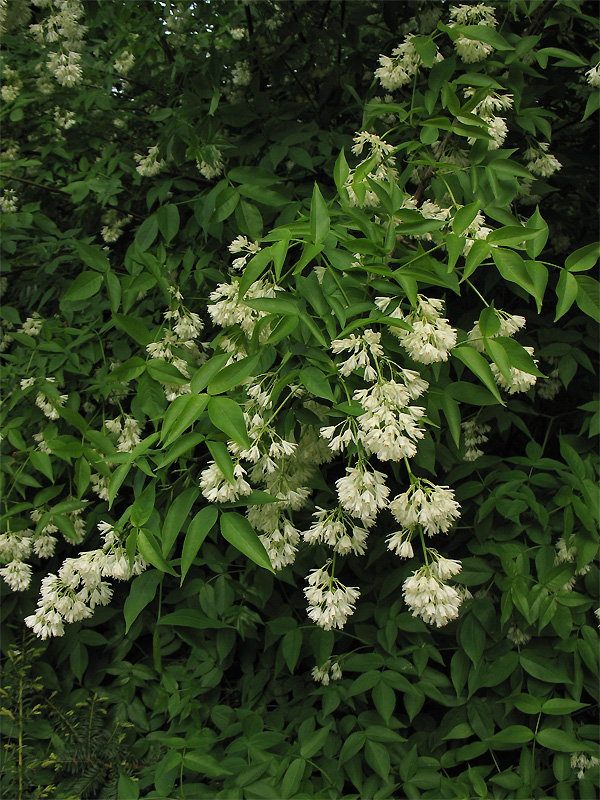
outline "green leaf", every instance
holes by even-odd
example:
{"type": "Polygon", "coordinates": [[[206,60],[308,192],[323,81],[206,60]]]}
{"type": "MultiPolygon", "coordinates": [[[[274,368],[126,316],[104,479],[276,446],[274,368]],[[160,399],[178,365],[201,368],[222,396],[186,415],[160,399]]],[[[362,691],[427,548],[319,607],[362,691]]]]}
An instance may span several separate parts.
{"type": "Polygon", "coordinates": [[[553,698],[544,702],[541,709],[542,713],[552,715],[564,715],[572,713],[588,706],[589,704],[582,703],[568,698],[553,698]]]}
{"type": "Polygon", "coordinates": [[[138,532],[137,541],[137,547],[140,553],[145,560],[161,572],[165,572],[177,577],[177,574],[171,565],[165,559],[160,551],[159,546],[153,534],[145,528],[138,532]]]}
{"type": "Polygon", "coordinates": [[[549,233],[547,224],[539,212],[539,207],[536,207],[536,212],[526,221],[526,227],[533,229],[537,231],[534,237],[526,242],[526,251],[530,258],[536,258],[543,250],[547,241],[549,233]]]}
{"type": "Polygon", "coordinates": [[[119,489],[126,477],[131,467],[131,463],[126,463],[118,466],[115,470],[110,479],[108,489],[109,508],[110,509],[119,489]]]}
{"type": "Polygon", "coordinates": [[[281,784],[282,798],[292,798],[296,797],[301,784],[307,762],[302,758],[296,758],[290,764],[285,773],[281,784]]]}
{"type": "Polygon", "coordinates": [[[43,474],[52,482],[54,481],[52,462],[48,454],[37,450],[34,450],[29,452],[29,461],[35,469],[43,474]]]}
{"type": "Polygon", "coordinates": [[[242,233],[247,235],[253,240],[259,240],[263,231],[263,222],[261,214],[255,206],[245,200],[241,199],[236,208],[235,216],[239,228],[242,233]]]}
{"type": "Polygon", "coordinates": [[[247,431],[243,412],[238,403],[227,397],[218,396],[211,397],[208,406],[208,412],[210,419],[214,426],[225,433],[230,438],[245,448],[250,448],[251,444],[247,431]]]}
{"type": "Polygon", "coordinates": [[[211,454],[216,463],[223,473],[227,480],[231,483],[235,483],[234,466],[230,455],[226,445],[222,442],[216,442],[208,441],[206,443],[211,454]]]}
{"type": "Polygon", "coordinates": [[[111,271],[107,271],[104,276],[111,309],[113,313],[117,313],[121,300],[121,285],[119,280],[115,273],[111,271]]]}
{"type": "Polygon", "coordinates": [[[231,626],[219,620],[210,618],[195,609],[183,608],[162,616],[156,623],[160,625],[170,625],[195,628],[200,630],[209,629],[219,629],[230,628],[231,626]]]}
{"type": "Polygon", "coordinates": [[[489,255],[491,248],[486,241],[478,239],[474,241],[467,255],[465,262],[465,268],[463,272],[463,280],[465,280],[472,275],[476,269],[489,255]]]}
{"type": "Polygon", "coordinates": [[[490,232],[486,238],[487,242],[493,244],[501,244],[507,247],[518,246],[529,240],[534,240],[543,230],[532,229],[522,226],[505,226],[490,232]]]}
{"type": "Polygon", "coordinates": [[[85,271],[79,274],[71,284],[65,294],[61,297],[61,302],[66,301],[79,301],[87,299],[97,294],[101,287],[103,282],[103,276],[95,272],[85,271]]]}
{"type": "Polygon", "coordinates": [[[537,733],[536,738],[537,743],[544,747],[562,752],[572,753],[587,750],[586,744],[578,739],[572,734],[562,730],[554,728],[545,728],[537,733]]]}
{"type": "Polygon", "coordinates": [[[109,269],[110,263],[108,258],[105,253],[98,248],[77,240],[73,240],[76,249],[82,261],[91,268],[103,273],[109,269]]]}
{"type": "Polygon", "coordinates": [[[147,370],[151,377],[164,384],[171,384],[182,385],[187,383],[189,379],[183,376],[174,365],[160,359],[152,359],[147,362],[147,370]]]}
{"type": "Polygon", "coordinates": [[[228,391],[237,386],[248,378],[254,371],[258,365],[262,354],[259,352],[228,365],[219,370],[210,380],[207,387],[207,391],[209,395],[217,395],[228,391]]]}
{"type": "Polygon", "coordinates": [[[577,276],[578,288],[578,293],[576,298],[576,302],[581,311],[593,319],[600,324],[600,283],[594,279],[588,276],[577,276]]]}
{"type": "Polygon", "coordinates": [[[519,342],[509,337],[497,337],[489,342],[498,344],[503,348],[507,355],[511,366],[530,374],[540,377],[544,377],[544,375],[537,367],[532,357],[519,342]]]}
{"type": "Polygon", "coordinates": [[[249,288],[262,274],[265,268],[273,258],[273,252],[270,246],[261,250],[248,261],[239,282],[239,296],[243,297],[249,288]]]}
{"type": "Polygon", "coordinates": [[[200,491],[197,486],[192,486],[185,490],[175,498],[166,515],[162,529],[161,539],[162,541],[162,552],[165,557],[168,557],[188,515],[194,503],[198,498],[200,491]]]}
{"type": "Polygon", "coordinates": [[[484,42],[493,46],[495,49],[504,51],[514,49],[497,31],[490,27],[485,25],[465,25],[460,27],[460,33],[469,39],[484,42]]]}
{"type": "Polygon", "coordinates": [[[524,261],[519,254],[512,250],[497,247],[492,249],[492,256],[498,270],[501,275],[504,279],[517,285],[533,296],[540,306],[542,301],[542,296],[538,294],[538,289],[531,277],[524,261]]]}
{"type": "Polygon", "coordinates": [[[200,510],[194,517],[190,523],[183,544],[181,562],[181,584],[182,584],[206,537],[217,521],[218,513],[217,507],[213,505],[209,505],[200,510]]]}
{"type": "Polygon", "coordinates": [[[302,632],[300,628],[296,628],[289,631],[283,637],[281,646],[282,654],[290,672],[293,673],[299,658],[302,642],[302,632]]]}
{"type": "Polygon", "coordinates": [[[364,731],[355,731],[348,736],[344,742],[338,758],[339,763],[343,764],[347,761],[355,756],[364,746],[366,741],[366,737],[364,731]]]}
{"type": "Polygon", "coordinates": [[[137,246],[141,252],[145,252],[152,244],[158,235],[158,224],[157,215],[153,214],[142,223],[137,230],[135,236],[135,241],[137,246]]]}
{"type": "Polygon", "coordinates": [[[137,356],[129,359],[121,364],[106,375],[106,381],[127,382],[133,380],[145,372],[146,368],[146,362],[141,358],[137,356]]]}
{"type": "Polygon", "coordinates": [[[222,353],[224,354],[213,355],[206,363],[201,366],[191,379],[191,389],[194,394],[198,394],[204,390],[212,379],[219,373],[230,358],[230,353],[222,353]]]}
{"type": "Polygon", "coordinates": [[[307,367],[300,370],[299,376],[301,381],[309,392],[315,396],[334,402],[336,402],[329,382],[321,370],[316,367],[307,367]]]}
{"type": "Polygon", "coordinates": [[[213,756],[193,750],[191,750],[183,755],[183,765],[190,770],[203,774],[210,778],[217,778],[224,775],[228,775],[232,774],[230,770],[225,769],[213,756]]]}
{"type": "Polygon", "coordinates": [[[493,306],[488,306],[483,309],[479,318],[479,327],[484,337],[491,337],[499,331],[500,327],[500,319],[496,311],[493,306]]]}
{"type": "Polygon", "coordinates": [[[188,427],[197,421],[207,407],[209,399],[207,394],[187,394],[175,398],[169,405],[165,414],[161,432],[161,439],[164,440],[164,447],[167,447],[178,439],[188,427]]]}
{"type": "Polygon", "coordinates": [[[328,207],[320,191],[317,183],[315,181],[312,198],[310,213],[310,233],[312,242],[316,245],[321,244],[325,239],[329,233],[330,227],[330,220],[328,207]]]}
{"type": "Polygon", "coordinates": [[[125,601],[123,610],[126,627],[125,631],[126,635],[141,612],[155,597],[157,588],[163,577],[164,573],[157,570],[149,570],[134,578],[131,584],[129,594],[125,601]]]}
{"type": "Polygon", "coordinates": [[[334,179],[339,193],[342,189],[349,175],[350,170],[345,157],[344,149],[343,147],[334,165],[334,179]]]}
{"type": "Polygon", "coordinates": [[[301,757],[308,759],[314,756],[323,749],[330,732],[330,726],[315,731],[311,734],[301,744],[300,751],[301,757]]]}
{"type": "Polygon", "coordinates": [[[298,300],[290,295],[286,296],[277,296],[273,298],[265,297],[250,300],[248,299],[244,300],[244,303],[251,308],[269,313],[287,315],[298,315],[300,311],[298,300]]]}
{"type": "Polygon", "coordinates": [[[389,779],[390,761],[389,748],[380,743],[367,740],[365,747],[365,758],[369,766],[381,777],[383,781],[387,783],[389,779]]]}
{"type": "Polygon", "coordinates": [[[562,270],[555,290],[558,300],[556,310],[555,322],[563,316],[571,308],[577,297],[579,290],[579,285],[576,277],[567,271],[562,270]]]}
{"type": "Polygon", "coordinates": [[[459,633],[459,640],[462,648],[474,664],[478,664],[484,652],[486,641],[486,633],[482,625],[472,613],[466,615],[462,622],[459,633]]]}
{"type": "Polygon", "coordinates": [[[486,740],[491,745],[502,743],[503,744],[512,744],[516,747],[533,739],[533,731],[529,728],[523,725],[511,725],[486,740]]]}
{"type": "Polygon", "coordinates": [[[167,204],[159,208],[156,215],[158,227],[167,244],[171,242],[178,232],[180,224],[180,218],[179,211],[176,205],[172,204],[167,204]]]}
{"type": "Polygon", "coordinates": [[[131,513],[130,518],[131,524],[138,528],[143,526],[149,519],[154,509],[156,489],[156,481],[153,481],[142,491],[131,507],[131,513]]]}
{"type": "Polygon", "coordinates": [[[258,186],[249,184],[244,184],[239,187],[239,193],[244,196],[249,198],[260,204],[269,206],[282,208],[288,205],[289,201],[287,197],[275,191],[258,186]]]}
{"type": "Polygon", "coordinates": [[[143,321],[137,316],[131,316],[112,312],[113,320],[117,328],[125,332],[135,341],[143,347],[144,347],[153,341],[153,338],[143,321]]]}
{"type": "Polygon", "coordinates": [[[489,365],[485,358],[479,352],[468,346],[460,346],[452,350],[452,355],[455,356],[465,364],[482,382],[500,403],[504,404],[499,393],[493,374],[489,365]]]}
{"type": "Polygon", "coordinates": [[[522,651],[519,657],[520,663],[523,669],[535,678],[551,683],[573,683],[570,679],[559,666],[551,660],[527,651],[522,651]]]}
{"type": "Polygon", "coordinates": [[[258,565],[270,572],[274,572],[268,554],[256,533],[246,518],[235,512],[229,511],[221,514],[220,527],[222,537],[258,565]]]}
{"type": "Polygon", "coordinates": [[[466,230],[471,224],[479,212],[480,206],[479,202],[474,202],[459,209],[454,216],[452,223],[452,230],[459,235],[464,234],[466,230]]]}

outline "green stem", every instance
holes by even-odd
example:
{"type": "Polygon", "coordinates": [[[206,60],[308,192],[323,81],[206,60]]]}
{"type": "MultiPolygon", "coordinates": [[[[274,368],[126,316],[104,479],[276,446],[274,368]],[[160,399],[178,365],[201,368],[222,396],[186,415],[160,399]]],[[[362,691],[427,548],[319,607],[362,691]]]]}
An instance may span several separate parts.
{"type": "Polygon", "coordinates": [[[481,294],[479,291],[472,283],[469,279],[465,279],[466,282],[480,298],[487,308],[488,306],[489,308],[489,304],[481,294]]]}

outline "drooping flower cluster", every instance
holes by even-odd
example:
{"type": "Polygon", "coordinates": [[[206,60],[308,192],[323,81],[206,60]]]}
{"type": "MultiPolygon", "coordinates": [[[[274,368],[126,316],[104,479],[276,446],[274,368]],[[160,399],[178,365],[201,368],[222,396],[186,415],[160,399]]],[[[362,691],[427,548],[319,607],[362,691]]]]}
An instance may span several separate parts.
{"type": "Polygon", "coordinates": [[[346,587],[331,574],[332,562],[328,561],[322,568],[312,570],[308,577],[308,585],[303,591],[308,602],[307,612],[310,619],[326,630],[337,628],[342,629],[348,618],[355,610],[355,604],[360,594],[358,587],[346,587]]]}
{"type": "Polygon", "coordinates": [[[332,340],[331,348],[335,355],[349,350],[350,355],[345,361],[338,365],[338,372],[345,377],[351,375],[357,369],[363,370],[363,378],[368,381],[376,380],[377,372],[372,365],[371,359],[383,355],[383,349],[380,344],[381,334],[369,329],[365,329],[360,337],[350,333],[349,338],[332,340]]]}
{"type": "Polygon", "coordinates": [[[246,254],[235,259],[232,264],[232,268],[236,270],[242,270],[246,265],[248,258],[261,250],[259,243],[249,241],[247,237],[239,234],[231,243],[228,248],[231,253],[244,253],[246,254]]]}
{"type": "Polygon", "coordinates": [[[342,676],[342,671],[339,662],[328,659],[323,665],[314,667],[311,672],[311,676],[315,682],[321,683],[325,686],[329,685],[330,680],[339,680],[342,676]]]}
{"type": "Polygon", "coordinates": [[[220,176],[223,172],[224,166],[223,156],[221,150],[214,145],[204,145],[200,150],[200,155],[196,160],[196,164],[199,171],[207,180],[211,180],[220,176]]]}
{"type": "Polygon", "coordinates": [[[200,486],[203,496],[210,502],[224,503],[236,500],[240,497],[249,495],[252,491],[252,487],[245,479],[246,472],[239,463],[234,466],[233,473],[234,478],[233,482],[230,481],[215,461],[211,461],[208,467],[202,471],[200,479],[200,486]]]}
{"type": "MultiPolygon", "coordinates": [[[[475,106],[473,113],[480,117],[487,125],[487,130],[491,138],[488,143],[488,150],[494,150],[501,147],[508,133],[508,129],[505,118],[497,115],[497,111],[512,109],[513,101],[513,95],[508,94],[502,95],[492,92],[475,106]]],[[[475,94],[475,89],[469,88],[464,91],[465,98],[469,98],[475,94]]],[[[468,141],[471,146],[478,140],[474,137],[469,137],[468,141]]]]}
{"type": "MultiPolygon", "coordinates": [[[[267,316],[267,312],[254,309],[244,303],[244,299],[239,297],[239,280],[235,279],[230,283],[221,283],[210,295],[210,299],[214,303],[208,306],[208,312],[214,323],[222,327],[238,325],[248,337],[252,336],[256,323],[262,318],[267,316]]],[[[253,283],[245,294],[245,298],[250,300],[267,297],[271,298],[275,297],[277,286],[265,280],[258,280],[253,283]]],[[[261,330],[261,341],[265,340],[271,332],[270,325],[261,330]]]]}
{"type": "Polygon", "coordinates": [[[0,197],[0,211],[3,213],[15,213],[18,209],[18,202],[16,192],[11,189],[4,190],[4,191],[0,197]]]}
{"type": "Polygon", "coordinates": [[[485,453],[477,447],[479,445],[487,442],[489,437],[487,435],[491,430],[490,425],[478,423],[476,419],[461,422],[461,427],[464,438],[465,450],[464,461],[474,461],[485,453]]]}
{"type": "Polygon", "coordinates": [[[354,154],[361,155],[365,146],[369,146],[369,151],[365,158],[353,169],[349,173],[345,185],[352,205],[364,205],[369,207],[376,206],[379,202],[377,195],[369,186],[368,179],[385,181],[396,176],[396,172],[394,168],[395,160],[392,154],[394,147],[376,134],[365,131],[361,131],[355,135],[352,150],[354,154]],[[372,159],[371,169],[357,185],[354,181],[355,170],[372,159]]]}
{"type": "Polygon", "coordinates": [[[0,90],[1,99],[6,103],[16,99],[18,96],[22,87],[22,82],[16,70],[4,65],[2,69],[2,86],[0,90]]]}
{"type": "Polygon", "coordinates": [[[121,75],[127,75],[130,70],[132,69],[135,62],[135,58],[129,50],[125,49],[115,60],[114,64],[114,68],[117,73],[121,75]]]}
{"type": "Polygon", "coordinates": [[[58,43],[59,50],[50,52],[49,58],[46,64],[48,69],[54,76],[60,85],[71,87],[82,81],[81,52],[86,28],[80,21],[84,14],[84,8],[81,0],[53,0],[49,2],[42,0],[32,0],[37,6],[46,6],[49,10],[49,15],[42,21],[31,25],[30,30],[37,42],[42,45],[58,43]]]}
{"type": "Polygon", "coordinates": [[[439,299],[425,297],[418,294],[417,305],[406,317],[399,307],[389,315],[398,319],[403,319],[412,326],[412,331],[407,331],[400,328],[393,328],[393,333],[399,338],[402,345],[412,359],[420,363],[429,364],[440,361],[447,361],[451,349],[456,345],[457,331],[450,326],[448,320],[441,316],[444,309],[444,302],[439,299]]]}
{"type": "Polygon", "coordinates": [[[365,544],[368,534],[366,527],[359,526],[356,521],[339,506],[330,511],[316,506],[317,510],[313,514],[315,521],[309,529],[303,533],[303,540],[310,544],[325,544],[333,548],[334,552],[344,555],[351,553],[362,556],[366,550],[365,544]]]}
{"type": "Polygon", "coordinates": [[[532,145],[525,151],[524,156],[527,162],[526,167],[532,174],[544,178],[549,177],[562,168],[562,164],[555,156],[548,152],[549,148],[549,143],[543,142],[537,142],[536,145],[532,145]]]}
{"type": "Polygon", "coordinates": [[[118,452],[132,452],[136,446],[140,443],[141,439],[140,435],[141,431],[141,427],[138,421],[132,416],[123,413],[122,415],[112,420],[107,420],[105,423],[106,428],[112,433],[119,436],[117,447],[118,452]]]}
{"type": "Polygon", "coordinates": [[[102,578],[128,580],[133,576],[141,574],[148,565],[140,555],[136,555],[131,563],[125,549],[121,537],[109,522],[99,522],[98,527],[102,534],[103,546],[98,549],[81,553],[77,558],[69,558],[65,560],[57,575],[51,573],[42,580],[41,592],[36,612],[25,619],[26,625],[31,628],[37,636],[43,639],[64,634],[64,623],[76,622],[92,616],[95,607],[110,602],[112,591],[110,584],[102,578]]]}
{"type": "Polygon", "coordinates": [[[600,64],[597,64],[585,73],[587,81],[592,87],[599,88],[600,86],[600,64]]]}
{"type": "MultiPolygon", "coordinates": [[[[408,34],[404,41],[392,50],[392,58],[381,54],[379,58],[380,67],[375,70],[375,76],[386,90],[391,91],[398,89],[410,82],[419,69],[423,64],[423,59],[415,47],[413,34],[408,34]]],[[[442,56],[437,49],[434,58],[435,62],[442,60],[442,56]]]]}
{"type": "Polygon", "coordinates": [[[148,148],[148,154],[145,156],[135,153],[134,158],[138,165],[135,170],[143,177],[152,177],[156,175],[161,171],[164,161],[159,160],[159,148],[157,144],[148,148]]]}
{"type": "Polygon", "coordinates": [[[374,522],[379,510],[386,507],[389,490],[385,483],[385,474],[376,470],[369,470],[367,462],[359,461],[356,467],[347,467],[345,476],[336,481],[336,488],[340,505],[345,511],[361,520],[365,526],[370,527],[374,522]]]}
{"type": "Polygon", "coordinates": [[[463,595],[455,588],[445,582],[446,578],[457,574],[460,570],[460,563],[445,559],[441,559],[431,564],[424,566],[414,572],[403,584],[403,597],[413,616],[419,616],[427,623],[441,627],[458,617],[459,609],[463,601],[463,595]],[[444,562],[440,567],[440,561],[444,562]]]}
{"type": "Polygon", "coordinates": [[[114,243],[119,239],[123,232],[123,228],[131,221],[132,217],[128,215],[124,217],[115,209],[109,209],[102,217],[103,226],[101,230],[101,235],[104,241],[108,244],[114,243]]]}
{"type": "MultiPolygon", "coordinates": [[[[438,486],[424,479],[415,479],[407,491],[397,496],[389,505],[389,509],[403,530],[413,530],[418,524],[428,536],[432,536],[441,532],[446,534],[454,522],[460,515],[460,505],[454,498],[454,493],[448,486],[438,486]]],[[[388,549],[395,549],[402,535],[402,531],[391,535],[388,539],[388,549]]]]}

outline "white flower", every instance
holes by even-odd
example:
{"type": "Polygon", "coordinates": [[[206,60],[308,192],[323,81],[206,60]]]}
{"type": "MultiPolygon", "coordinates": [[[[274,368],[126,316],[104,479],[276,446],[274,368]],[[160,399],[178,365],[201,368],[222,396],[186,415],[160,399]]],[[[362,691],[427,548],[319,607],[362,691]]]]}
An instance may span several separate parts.
{"type": "Polygon", "coordinates": [[[232,82],[234,86],[243,87],[249,85],[252,79],[252,75],[249,69],[248,61],[240,61],[242,62],[237,62],[232,72],[232,82]]]}
{"type": "Polygon", "coordinates": [[[9,531],[0,535],[0,560],[7,562],[16,560],[21,561],[29,557],[31,551],[31,547],[33,532],[29,529],[25,529],[17,532],[9,531]]]}
{"type": "Polygon", "coordinates": [[[141,175],[147,177],[152,177],[156,175],[161,171],[164,161],[159,160],[158,157],[159,148],[156,144],[148,149],[148,155],[144,156],[137,154],[134,155],[134,160],[139,163],[135,170],[141,175]]]}
{"type": "Polygon", "coordinates": [[[484,42],[471,39],[461,34],[454,42],[455,49],[460,58],[466,63],[475,63],[485,60],[494,50],[493,46],[484,42]]]}
{"type": "Polygon", "coordinates": [[[491,430],[490,425],[478,423],[476,419],[461,422],[461,428],[464,435],[464,442],[466,450],[464,457],[464,461],[473,461],[485,454],[482,450],[478,449],[477,445],[487,442],[489,437],[487,435],[491,430]]]}
{"type": "Polygon", "coordinates": [[[124,50],[119,57],[115,59],[114,66],[116,72],[125,75],[131,70],[135,62],[135,58],[131,52],[127,50],[124,50]]]}
{"type": "Polygon", "coordinates": [[[238,463],[234,468],[234,483],[229,481],[216,463],[212,461],[207,468],[202,471],[200,481],[200,487],[205,498],[211,502],[229,502],[250,494],[252,490],[252,486],[243,478],[246,472],[238,463]]]}
{"type": "Polygon", "coordinates": [[[436,627],[441,627],[458,617],[459,609],[463,599],[460,593],[455,589],[434,576],[430,567],[422,567],[405,580],[403,587],[403,594],[406,604],[411,610],[413,616],[419,616],[428,624],[435,623],[436,627]]]}
{"type": "MultiPolygon", "coordinates": [[[[410,82],[423,62],[413,43],[414,34],[408,34],[403,42],[393,49],[391,58],[380,54],[379,59],[380,67],[375,70],[375,76],[386,90],[391,91],[397,89],[410,82]]],[[[437,49],[433,61],[440,61],[442,57],[437,49]]]]}
{"type": "Polygon", "coordinates": [[[451,6],[450,13],[451,24],[467,25],[478,24],[495,27],[497,23],[495,17],[495,9],[482,3],[476,4],[464,4],[457,6],[451,6]]]}
{"type": "Polygon", "coordinates": [[[336,488],[340,504],[342,508],[368,525],[374,521],[379,509],[384,508],[389,494],[389,489],[385,484],[385,475],[377,470],[368,471],[364,463],[359,463],[359,467],[347,467],[345,476],[336,481],[336,488]]]}
{"type": "Polygon", "coordinates": [[[81,55],[79,52],[71,51],[68,54],[56,52],[52,53],[47,63],[47,68],[53,73],[59,84],[69,87],[74,86],[82,80],[81,55]]]}
{"type": "Polygon", "coordinates": [[[549,144],[544,142],[538,142],[536,147],[533,145],[526,150],[524,156],[528,163],[526,165],[530,172],[540,177],[549,177],[557,171],[561,169],[562,165],[555,156],[548,152],[549,144]]]}
{"type": "Polygon", "coordinates": [[[9,562],[5,568],[0,569],[0,575],[10,587],[14,591],[22,591],[28,588],[31,580],[32,570],[30,565],[18,559],[9,562]]]}
{"type": "Polygon", "coordinates": [[[371,357],[377,362],[377,358],[383,355],[383,349],[380,344],[381,334],[366,328],[362,335],[358,337],[352,334],[347,338],[333,340],[331,344],[332,351],[336,354],[349,350],[351,354],[347,360],[338,365],[338,371],[345,377],[349,376],[355,369],[362,369],[364,379],[369,381],[376,380],[378,374],[371,364],[371,357]]]}
{"type": "Polygon", "coordinates": [[[600,87],[600,71],[599,69],[600,65],[596,65],[585,73],[588,83],[593,87],[600,87]]]}
{"type": "Polygon", "coordinates": [[[41,332],[44,320],[38,313],[34,313],[32,317],[28,317],[20,328],[19,332],[32,336],[37,336],[41,332]]]}
{"type": "Polygon", "coordinates": [[[426,364],[448,360],[449,352],[456,344],[457,336],[457,331],[450,326],[447,319],[440,317],[443,310],[443,301],[433,298],[426,298],[420,295],[417,299],[417,306],[405,318],[399,308],[389,316],[404,318],[412,327],[412,331],[408,331],[398,328],[393,328],[393,332],[400,340],[402,345],[413,360],[426,364]]]}
{"type": "Polygon", "coordinates": [[[141,428],[138,422],[134,417],[127,415],[123,415],[122,432],[121,430],[117,446],[117,450],[120,452],[132,452],[135,447],[140,443],[141,439],[139,434],[141,433],[141,428]]]}
{"type": "Polygon", "coordinates": [[[313,514],[315,521],[309,530],[304,532],[303,537],[305,541],[312,544],[321,543],[331,546],[339,555],[346,555],[352,552],[356,555],[361,555],[365,553],[366,549],[365,543],[369,532],[364,528],[357,526],[351,519],[340,507],[330,511],[318,507],[313,514]]]}
{"type": "Polygon", "coordinates": [[[517,627],[511,627],[507,633],[507,638],[512,642],[517,645],[524,645],[528,643],[531,639],[531,635],[527,634],[522,631],[517,627]]]}
{"type": "Polygon", "coordinates": [[[18,202],[16,193],[13,189],[5,190],[0,198],[0,210],[4,213],[15,213],[18,209],[18,202]]]}
{"type": "Polygon", "coordinates": [[[58,419],[59,414],[57,409],[63,407],[69,395],[61,395],[57,398],[46,398],[43,394],[38,392],[35,402],[37,406],[41,409],[45,416],[52,420],[58,419]]]}
{"type": "Polygon", "coordinates": [[[238,28],[229,29],[229,33],[232,38],[237,41],[242,40],[246,35],[246,29],[242,27],[238,28]]]}
{"type": "Polygon", "coordinates": [[[424,437],[425,431],[417,425],[426,412],[422,407],[408,406],[410,392],[406,386],[393,381],[378,381],[372,388],[359,390],[354,393],[354,399],[359,401],[366,412],[357,418],[360,429],[359,438],[367,453],[376,455],[382,461],[392,460],[397,462],[405,457],[413,457],[417,451],[416,442],[424,437]]]}
{"type": "Polygon", "coordinates": [[[312,570],[308,578],[308,586],[303,590],[308,603],[307,612],[310,619],[326,630],[336,628],[343,629],[348,617],[355,611],[355,602],[361,594],[356,587],[347,587],[330,574],[331,562],[327,562],[323,568],[312,570]]]}
{"type": "Polygon", "coordinates": [[[422,526],[425,533],[431,536],[441,532],[446,533],[460,514],[460,504],[454,500],[454,492],[446,486],[438,486],[424,479],[419,479],[405,492],[399,495],[389,504],[389,508],[395,518],[403,528],[408,529],[418,524],[422,526]]]}

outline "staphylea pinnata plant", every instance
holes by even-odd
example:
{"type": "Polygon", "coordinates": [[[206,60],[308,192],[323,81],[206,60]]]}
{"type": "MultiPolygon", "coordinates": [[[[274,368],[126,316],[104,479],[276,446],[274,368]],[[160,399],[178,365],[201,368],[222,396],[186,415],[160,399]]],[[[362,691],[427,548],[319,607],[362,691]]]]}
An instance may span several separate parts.
{"type": "MultiPolygon", "coordinates": [[[[383,681],[378,660],[364,686],[387,727],[400,690],[411,724],[428,700],[453,708],[465,690],[476,709],[477,691],[507,682],[513,718],[492,717],[498,733],[468,711],[445,731],[450,738],[479,737],[463,762],[506,746],[573,754],[574,775],[594,767],[594,735],[570,717],[593,698],[597,532],[593,403],[598,284],[589,274],[599,254],[587,221],[596,183],[582,157],[599,103],[593,15],[584,3],[534,1],[499,4],[369,4],[370,16],[334,3],[303,7],[315,40],[298,32],[295,5],[172,4],[161,10],[116,3],[7,3],[3,55],[6,130],[2,209],[6,272],[2,344],[6,378],[2,577],[15,612],[41,640],[68,639],[112,608],[122,608],[126,633],[154,613],[153,666],[160,675],[164,627],[254,634],[268,602],[242,581],[224,606],[193,582],[213,587],[205,570],[221,574],[226,543],[258,567],[289,588],[292,614],[347,642],[338,658],[325,648],[308,672],[331,691],[353,663],[349,642],[357,636],[360,652],[394,648],[394,637],[433,637],[412,665],[419,680],[429,657],[451,667],[442,691],[383,681]],[[569,697],[537,699],[549,656],[568,674],[569,697]],[[385,612],[369,598],[378,586],[398,604],[385,612]],[[557,637],[575,659],[564,666],[548,638],[557,637]],[[504,665],[487,676],[483,654],[504,665]],[[543,724],[560,710],[564,727],[543,724]],[[517,714],[540,714],[532,729],[517,714]]],[[[419,734],[415,744],[439,777],[459,787],[456,750],[446,760],[419,734]]],[[[396,786],[393,764],[369,738],[366,760],[381,785],[396,786]]],[[[282,658],[293,673],[303,644],[303,627],[283,631],[282,658]]],[[[544,795],[524,768],[490,786],[544,795]]],[[[364,790],[362,777],[344,759],[329,783],[364,790]]],[[[407,795],[441,790],[400,775],[407,795]]],[[[481,792],[489,773],[467,771],[467,791],[481,792]]],[[[182,753],[169,770],[195,767],[182,753]]],[[[561,765],[555,781],[571,779],[561,765]]]]}

